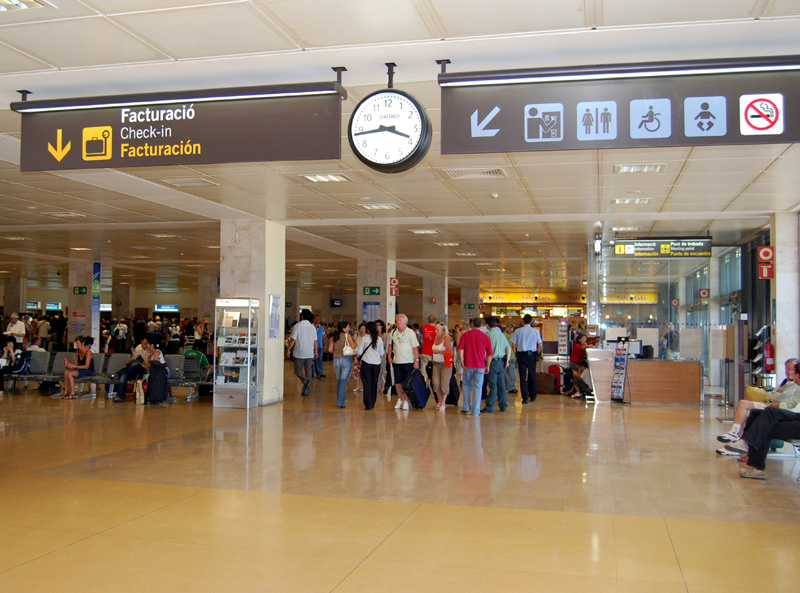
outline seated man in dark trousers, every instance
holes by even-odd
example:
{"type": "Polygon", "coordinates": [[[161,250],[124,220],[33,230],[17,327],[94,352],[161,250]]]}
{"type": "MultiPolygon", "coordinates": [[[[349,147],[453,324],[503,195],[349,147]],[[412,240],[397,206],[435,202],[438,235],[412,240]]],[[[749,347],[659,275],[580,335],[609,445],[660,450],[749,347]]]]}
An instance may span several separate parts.
{"type": "Polygon", "coordinates": [[[523,318],[524,325],[513,333],[512,345],[517,361],[519,375],[522,404],[535,401],[537,396],[536,383],[536,365],[543,343],[539,330],[532,326],[532,315],[526,314],[523,318]]]}
{"type": "Polygon", "coordinates": [[[771,439],[800,439],[800,413],[791,411],[777,407],[768,407],[763,410],[752,410],[748,417],[745,431],[741,439],[724,446],[729,450],[742,455],[747,455],[747,465],[739,469],[739,475],[744,478],[761,479],[766,478],[765,463],[771,439]]]}

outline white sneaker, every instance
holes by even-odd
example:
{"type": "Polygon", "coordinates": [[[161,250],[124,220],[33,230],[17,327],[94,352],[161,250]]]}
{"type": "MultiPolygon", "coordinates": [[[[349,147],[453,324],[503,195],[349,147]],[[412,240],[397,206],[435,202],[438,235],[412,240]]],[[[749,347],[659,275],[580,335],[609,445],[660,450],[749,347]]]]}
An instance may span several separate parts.
{"type": "Polygon", "coordinates": [[[729,431],[725,433],[716,437],[719,442],[726,443],[734,442],[739,440],[739,434],[732,431],[729,431]]]}
{"type": "Polygon", "coordinates": [[[446,405],[442,405],[437,409],[442,412],[446,412],[446,405]]]}
{"type": "Polygon", "coordinates": [[[728,451],[727,449],[721,448],[720,449],[716,449],[716,453],[719,455],[724,456],[738,456],[739,454],[732,451],[728,451]]]}
{"type": "Polygon", "coordinates": [[[725,449],[733,452],[740,455],[747,455],[749,451],[749,447],[747,443],[740,439],[732,443],[725,445],[725,449]]]}
{"type": "Polygon", "coordinates": [[[404,401],[402,407],[403,410],[409,410],[409,403],[408,401],[404,401]]]}
{"type": "Polygon", "coordinates": [[[395,409],[401,409],[403,405],[403,401],[399,399],[398,400],[394,408],[395,409]]]}

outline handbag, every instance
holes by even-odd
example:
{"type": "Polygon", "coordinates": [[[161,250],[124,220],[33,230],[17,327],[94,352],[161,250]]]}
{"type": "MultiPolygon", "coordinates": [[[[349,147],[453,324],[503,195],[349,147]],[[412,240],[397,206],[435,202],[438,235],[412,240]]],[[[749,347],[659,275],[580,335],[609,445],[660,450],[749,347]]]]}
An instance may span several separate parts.
{"type": "Polygon", "coordinates": [[[453,353],[451,349],[445,349],[444,354],[444,364],[445,368],[452,368],[454,360],[453,353]]]}
{"type": "Polygon", "coordinates": [[[145,394],[143,384],[143,380],[140,379],[135,381],[135,389],[134,387],[135,394],[135,404],[145,404],[145,394]]]}
{"type": "Polygon", "coordinates": [[[356,350],[349,345],[349,341],[345,336],[345,343],[343,349],[343,356],[354,356],[357,354],[356,350]]]}

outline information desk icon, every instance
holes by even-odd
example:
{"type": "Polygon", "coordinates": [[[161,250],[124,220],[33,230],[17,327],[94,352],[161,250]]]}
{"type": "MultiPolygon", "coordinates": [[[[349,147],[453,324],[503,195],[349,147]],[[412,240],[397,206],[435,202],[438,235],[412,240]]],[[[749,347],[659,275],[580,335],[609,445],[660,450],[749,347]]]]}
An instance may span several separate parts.
{"type": "Polygon", "coordinates": [[[112,156],[112,129],[110,126],[84,127],[82,137],[83,157],[83,161],[110,160],[112,156]]]}

